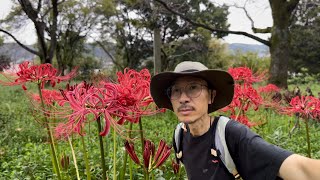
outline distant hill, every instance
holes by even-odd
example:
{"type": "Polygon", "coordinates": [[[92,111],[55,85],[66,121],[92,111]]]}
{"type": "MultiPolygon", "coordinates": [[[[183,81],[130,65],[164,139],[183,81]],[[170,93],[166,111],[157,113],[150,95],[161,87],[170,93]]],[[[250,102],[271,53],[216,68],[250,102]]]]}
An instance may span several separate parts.
{"type": "MultiPolygon", "coordinates": [[[[18,63],[19,63],[24,60],[30,60],[34,58],[35,56],[35,55],[27,51],[17,44],[15,43],[6,43],[1,46],[0,47],[0,54],[2,54],[10,57],[13,62],[18,63]]],[[[28,46],[29,48],[33,48],[32,46],[28,46]]]]}
{"type": "Polygon", "coordinates": [[[267,56],[269,56],[269,47],[265,45],[247,44],[237,43],[233,43],[228,45],[231,52],[232,53],[234,53],[238,51],[245,53],[248,52],[253,52],[257,53],[260,57],[267,56]]]}
{"type": "MultiPolygon", "coordinates": [[[[23,60],[27,60],[34,59],[35,55],[27,51],[15,43],[6,43],[1,46],[0,47],[0,54],[4,54],[10,56],[13,62],[18,63],[22,62],[23,60]]],[[[231,53],[234,53],[238,51],[245,53],[248,52],[254,52],[258,53],[259,56],[269,56],[269,49],[268,47],[264,45],[246,44],[237,43],[233,43],[228,45],[228,47],[231,53]]],[[[93,56],[103,61],[105,65],[113,63],[112,62],[110,58],[103,50],[103,49],[98,46],[94,46],[90,44],[87,44],[86,47],[89,51],[88,55],[93,56]]],[[[116,52],[112,51],[109,53],[113,54],[116,52]]],[[[28,46],[28,47],[33,48],[32,46],[28,46]]],[[[110,46],[109,49],[111,49],[110,46]]]]}
{"type": "MultiPolygon", "coordinates": [[[[9,56],[13,62],[18,63],[19,63],[25,60],[30,60],[35,58],[37,57],[33,54],[22,48],[22,47],[15,43],[5,43],[1,46],[0,47],[0,54],[3,54],[9,56]]],[[[109,56],[104,52],[102,48],[88,44],[86,46],[86,50],[87,48],[89,52],[87,55],[93,56],[99,59],[104,61],[104,64],[108,64],[112,63],[112,62],[109,56]]],[[[33,46],[29,45],[28,47],[32,49],[34,49],[33,46]]],[[[111,53],[115,53],[113,52],[111,51],[111,53]]]]}

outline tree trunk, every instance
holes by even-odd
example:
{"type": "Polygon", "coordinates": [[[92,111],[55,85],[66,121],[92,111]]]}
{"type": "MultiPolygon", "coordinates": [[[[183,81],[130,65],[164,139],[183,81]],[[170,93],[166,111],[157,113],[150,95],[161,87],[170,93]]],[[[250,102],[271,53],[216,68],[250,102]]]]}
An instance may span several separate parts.
{"type": "Polygon", "coordinates": [[[153,44],[154,48],[153,46],[154,58],[154,74],[157,74],[161,72],[161,42],[160,30],[159,28],[155,28],[154,31],[154,42],[153,44]]]}
{"type": "Polygon", "coordinates": [[[270,49],[271,57],[270,72],[269,83],[275,84],[279,87],[283,88],[287,88],[288,68],[288,64],[291,58],[290,59],[289,46],[289,38],[290,34],[288,29],[282,29],[276,26],[274,26],[271,38],[271,44],[270,49]]]}
{"type": "Polygon", "coordinates": [[[299,0],[284,1],[282,0],[269,0],[270,6],[272,10],[273,26],[271,34],[270,45],[270,51],[271,57],[270,72],[269,83],[272,83],[282,88],[287,88],[288,68],[288,64],[291,60],[290,51],[290,46],[289,48],[291,38],[289,29],[290,23],[290,18],[294,9],[298,5],[299,0]]]}
{"type": "Polygon", "coordinates": [[[59,42],[56,47],[56,51],[55,55],[56,53],[56,58],[58,66],[59,73],[60,71],[62,76],[63,74],[64,76],[64,71],[65,67],[64,69],[65,65],[64,66],[62,58],[61,45],[60,47],[59,42]]]}

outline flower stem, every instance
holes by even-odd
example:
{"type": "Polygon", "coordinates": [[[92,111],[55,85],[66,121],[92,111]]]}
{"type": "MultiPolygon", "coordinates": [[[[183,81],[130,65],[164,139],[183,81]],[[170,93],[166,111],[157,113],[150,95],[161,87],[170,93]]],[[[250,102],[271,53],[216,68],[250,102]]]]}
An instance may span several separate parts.
{"type": "Polygon", "coordinates": [[[102,172],[102,176],[104,180],[107,179],[106,174],[105,158],[104,153],[104,149],[102,135],[101,137],[100,133],[102,130],[101,126],[100,117],[97,118],[98,132],[100,149],[101,161],[102,172]]]}
{"type": "Polygon", "coordinates": [[[306,135],[307,139],[308,151],[308,157],[311,158],[311,147],[310,142],[309,129],[309,125],[308,124],[309,120],[308,119],[305,121],[306,127],[306,135]]]}
{"type": "MultiPolygon", "coordinates": [[[[144,148],[145,150],[144,143],[144,138],[143,129],[142,120],[140,116],[139,121],[139,123],[140,135],[142,147],[142,153],[144,153],[144,148]]],[[[147,168],[143,166],[144,171],[144,175],[145,179],[149,179],[148,169],[145,169],[147,168]]]]}
{"type": "Polygon", "coordinates": [[[113,146],[114,144],[113,149],[113,180],[117,180],[116,170],[117,156],[116,157],[117,153],[117,141],[116,132],[117,131],[113,130],[113,146]]]}
{"type": "Polygon", "coordinates": [[[83,146],[82,150],[83,150],[84,157],[86,168],[87,180],[91,180],[90,164],[89,163],[88,159],[88,155],[84,139],[84,136],[81,136],[82,146],[83,146]]]}
{"type": "Polygon", "coordinates": [[[149,172],[147,171],[145,171],[145,180],[149,180],[150,179],[149,176],[149,172]]]}
{"type": "Polygon", "coordinates": [[[239,120],[238,119],[241,114],[241,112],[243,112],[242,108],[243,108],[246,102],[240,101],[242,102],[240,108],[239,106],[239,111],[236,116],[235,119],[235,120],[239,120]]]}
{"type": "MultiPolygon", "coordinates": [[[[55,148],[54,141],[50,127],[49,122],[47,118],[47,115],[43,111],[45,124],[46,127],[50,142],[50,145],[53,158],[53,165],[59,180],[61,180],[61,176],[59,167],[57,157],[55,148]]],[[[39,98],[40,96],[42,110],[44,111],[45,107],[44,104],[43,97],[41,89],[41,85],[39,84],[38,83],[39,98]]]]}
{"type": "Polygon", "coordinates": [[[72,154],[75,168],[76,169],[77,179],[80,180],[78,168],[76,158],[73,147],[72,143],[69,137],[67,137],[68,139],[72,154]]]}
{"type": "MultiPolygon", "coordinates": [[[[124,155],[123,162],[123,167],[121,172],[120,173],[120,180],[124,180],[126,171],[127,163],[128,152],[127,154],[126,150],[124,155]]],[[[130,123],[129,127],[128,136],[130,139],[131,137],[131,131],[133,126],[132,124],[134,123],[130,123]]],[[[131,168],[131,167],[132,166],[128,167],[131,168]]]]}
{"type": "Polygon", "coordinates": [[[139,119],[139,123],[140,135],[142,146],[142,152],[144,152],[144,140],[143,127],[141,117],[139,119]]]}
{"type": "Polygon", "coordinates": [[[132,167],[132,161],[133,160],[129,159],[129,168],[130,180],[133,180],[133,176],[132,167]]]}

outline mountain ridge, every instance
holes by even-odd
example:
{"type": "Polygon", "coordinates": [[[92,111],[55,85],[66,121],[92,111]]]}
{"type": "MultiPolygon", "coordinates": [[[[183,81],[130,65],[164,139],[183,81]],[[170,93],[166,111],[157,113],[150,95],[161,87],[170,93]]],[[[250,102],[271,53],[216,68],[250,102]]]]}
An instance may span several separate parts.
{"type": "MultiPolygon", "coordinates": [[[[30,60],[35,58],[35,55],[27,51],[17,44],[15,43],[4,43],[0,48],[0,54],[6,55],[9,56],[14,63],[19,63],[23,61],[24,60],[30,60]]],[[[263,45],[252,44],[236,43],[230,43],[232,44],[228,44],[228,48],[231,53],[241,52],[245,53],[248,52],[252,52],[257,53],[260,57],[265,56],[269,56],[269,49],[267,46],[263,45]]],[[[86,47],[89,51],[88,55],[91,55],[99,59],[103,60],[107,63],[112,63],[112,62],[109,56],[104,52],[102,48],[87,43],[86,47]]],[[[28,46],[29,48],[33,48],[33,46],[29,45],[28,46]]]]}

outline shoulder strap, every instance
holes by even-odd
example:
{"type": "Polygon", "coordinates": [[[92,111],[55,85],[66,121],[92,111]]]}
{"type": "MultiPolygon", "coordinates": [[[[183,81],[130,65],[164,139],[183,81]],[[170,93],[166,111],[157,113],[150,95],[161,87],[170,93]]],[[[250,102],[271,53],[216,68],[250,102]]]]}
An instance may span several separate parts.
{"type": "Polygon", "coordinates": [[[220,116],[219,120],[218,121],[215,133],[215,143],[216,149],[220,152],[219,155],[220,158],[223,163],[230,173],[233,174],[237,179],[239,176],[239,175],[234,162],[231,156],[226,143],[225,132],[225,130],[226,126],[230,119],[224,116],[220,116]]]}
{"type": "Polygon", "coordinates": [[[176,127],[174,131],[173,138],[173,145],[175,152],[175,156],[178,164],[179,163],[180,163],[182,156],[182,147],[183,133],[183,129],[185,129],[185,127],[184,123],[179,123],[176,127]]]}

